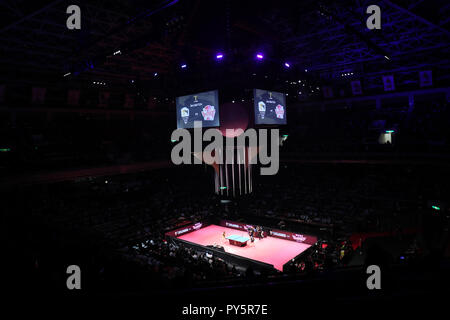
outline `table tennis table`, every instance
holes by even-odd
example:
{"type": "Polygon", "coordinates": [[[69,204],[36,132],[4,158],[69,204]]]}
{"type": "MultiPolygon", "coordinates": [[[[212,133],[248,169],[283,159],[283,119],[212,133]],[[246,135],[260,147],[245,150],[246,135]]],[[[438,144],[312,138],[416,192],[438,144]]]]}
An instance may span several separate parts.
{"type": "Polygon", "coordinates": [[[233,245],[241,247],[246,246],[248,240],[250,240],[250,238],[245,236],[233,235],[231,235],[225,238],[228,239],[230,244],[233,245]]]}

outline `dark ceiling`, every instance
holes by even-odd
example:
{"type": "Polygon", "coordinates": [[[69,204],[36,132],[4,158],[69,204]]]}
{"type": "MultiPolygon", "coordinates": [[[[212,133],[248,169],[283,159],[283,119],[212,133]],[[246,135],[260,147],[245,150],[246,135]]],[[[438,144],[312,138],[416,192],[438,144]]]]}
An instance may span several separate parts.
{"type": "Polygon", "coordinates": [[[188,91],[192,88],[241,85],[253,77],[270,78],[273,83],[282,83],[303,77],[313,78],[318,84],[341,81],[342,74],[349,73],[363,80],[367,88],[379,85],[379,76],[386,72],[395,72],[398,81],[411,82],[411,74],[424,69],[432,69],[437,82],[447,83],[449,67],[449,20],[450,2],[442,0],[362,1],[349,0],[335,1],[308,0],[304,1],[209,1],[191,0],[157,1],[46,1],[0,1],[0,66],[4,70],[1,81],[45,79],[51,81],[105,81],[114,86],[133,80],[160,91],[188,91]],[[379,4],[382,14],[382,30],[368,30],[366,26],[366,7],[372,4],[379,4]],[[66,25],[66,7],[75,3],[81,7],[81,30],[67,30],[66,25]],[[254,60],[255,52],[264,52],[265,60],[260,62],[254,60]],[[225,55],[222,62],[214,61],[217,51],[225,55]],[[286,61],[292,66],[288,70],[283,66],[286,61]],[[184,70],[179,67],[184,63],[188,66],[184,70]]]}

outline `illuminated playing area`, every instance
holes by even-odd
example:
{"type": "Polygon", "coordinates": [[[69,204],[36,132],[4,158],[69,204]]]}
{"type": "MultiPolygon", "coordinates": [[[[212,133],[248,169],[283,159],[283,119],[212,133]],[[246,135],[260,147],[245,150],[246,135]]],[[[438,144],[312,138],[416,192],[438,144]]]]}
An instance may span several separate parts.
{"type": "Polygon", "coordinates": [[[180,239],[204,246],[214,244],[223,246],[226,252],[273,265],[275,269],[282,271],[284,264],[309,248],[312,245],[272,237],[268,237],[261,239],[256,238],[252,244],[249,240],[246,246],[242,247],[230,244],[229,240],[223,238],[223,232],[225,231],[227,237],[233,235],[244,237],[248,237],[247,232],[233,229],[216,225],[211,225],[198,230],[178,237],[180,239]]]}

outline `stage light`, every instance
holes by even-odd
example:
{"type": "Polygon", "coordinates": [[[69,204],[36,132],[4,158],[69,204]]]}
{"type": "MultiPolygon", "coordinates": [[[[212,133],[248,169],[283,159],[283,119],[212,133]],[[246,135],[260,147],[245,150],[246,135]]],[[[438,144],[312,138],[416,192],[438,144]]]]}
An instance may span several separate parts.
{"type": "Polygon", "coordinates": [[[154,74],[154,76],[155,78],[158,74],[156,71],[154,74]]]}
{"type": "Polygon", "coordinates": [[[12,150],[9,148],[0,148],[0,152],[9,152],[12,150]]]}
{"type": "Polygon", "coordinates": [[[285,62],[284,65],[286,68],[290,68],[290,64],[287,62],[285,62]]]}
{"type": "Polygon", "coordinates": [[[435,210],[438,210],[439,212],[440,208],[440,207],[432,205],[434,206],[431,207],[435,210]]]}
{"type": "Polygon", "coordinates": [[[390,60],[390,58],[389,57],[385,55],[384,58],[388,60],[390,60]]]}
{"type": "Polygon", "coordinates": [[[113,56],[121,54],[121,51],[119,50],[115,52],[114,51],[113,56]]]}
{"type": "Polygon", "coordinates": [[[187,64],[182,64],[181,67],[183,69],[187,68],[187,64]]]}
{"type": "Polygon", "coordinates": [[[220,187],[220,190],[224,190],[228,188],[227,187],[220,187]]]}
{"type": "Polygon", "coordinates": [[[387,130],[384,132],[389,133],[393,133],[396,131],[392,130],[387,130]]]}
{"type": "Polygon", "coordinates": [[[219,60],[223,59],[224,55],[222,53],[218,53],[216,56],[216,59],[219,60]]]}
{"type": "Polygon", "coordinates": [[[258,60],[261,60],[265,57],[264,56],[262,53],[258,53],[257,52],[256,57],[258,60]]]}
{"type": "Polygon", "coordinates": [[[70,72],[67,73],[62,76],[66,77],[70,75],[72,73],[70,72]]]}
{"type": "Polygon", "coordinates": [[[305,72],[308,72],[308,69],[305,69],[305,72]]]}

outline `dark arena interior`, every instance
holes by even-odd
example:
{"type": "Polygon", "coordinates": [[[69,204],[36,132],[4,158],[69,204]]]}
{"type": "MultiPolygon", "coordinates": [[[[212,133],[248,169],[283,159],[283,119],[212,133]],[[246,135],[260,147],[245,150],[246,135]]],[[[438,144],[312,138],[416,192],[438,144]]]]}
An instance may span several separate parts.
{"type": "Polygon", "coordinates": [[[402,310],[436,310],[448,303],[450,264],[449,228],[450,220],[450,2],[443,0],[298,0],[294,1],[118,0],[106,1],[0,0],[0,163],[2,290],[11,301],[61,301],[81,305],[107,301],[105,309],[125,303],[168,319],[280,319],[284,316],[302,317],[305,311],[350,316],[357,305],[380,311],[384,305],[402,310]]]}

